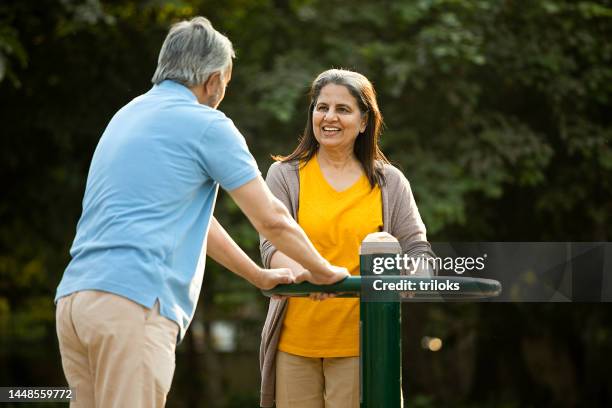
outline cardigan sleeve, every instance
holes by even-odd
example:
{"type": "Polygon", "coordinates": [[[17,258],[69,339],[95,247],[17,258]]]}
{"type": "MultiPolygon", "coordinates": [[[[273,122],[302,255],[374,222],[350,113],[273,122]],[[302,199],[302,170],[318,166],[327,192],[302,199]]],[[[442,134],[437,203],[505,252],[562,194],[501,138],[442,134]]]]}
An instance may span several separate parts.
{"type": "MultiPolygon", "coordinates": [[[[260,362],[261,380],[260,407],[270,407],[274,405],[275,392],[276,366],[275,361],[283,322],[286,310],[287,299],[270,299],[268,313],[262,331],[262,337],[260,345],[260,362]]],[[[295,219],[297,212],[297,181],[291,170],[292,166],[287,163],[274,162],[269,169],[266,178],[266,183],[272,192],[288,209],[295,219]]],[[[270,241],[260,235],[260,249],[263,266],[269,269],[272,256],[277,250],[270,241]]]]}
{"type": "MultiPolygon", "coordinates": [[[[291,214],[296,214],[293,209],[294,205],[291,201],[290,187],[282,170],[282,165],[287,166],[287,164],[276,162],[270,166],[265,180],[272,193],[284,204],[291,214]]],[[[264,268],[270,268],[270,261],[273,255],[277,250],[272,244],[271,242],[261,235],[260,236],[260,250],[262,261],[264,268]]]]}
{"type": "MultiPolygon", "coordinates": [[[[392,166],[388,166],[387,171],[387,179],[389,191],[389,203],[390,225],[389,232],[397,238],[402,248],[403,253],[411,257],[418,257],[435,258],[435,254],[432,250],[426,235],[426,228],[422,220],[409,182],[400,170],[392,166]]],[[[429,275],[436,274],[436,270],[418,270],[416,274],[429,275]]]]}

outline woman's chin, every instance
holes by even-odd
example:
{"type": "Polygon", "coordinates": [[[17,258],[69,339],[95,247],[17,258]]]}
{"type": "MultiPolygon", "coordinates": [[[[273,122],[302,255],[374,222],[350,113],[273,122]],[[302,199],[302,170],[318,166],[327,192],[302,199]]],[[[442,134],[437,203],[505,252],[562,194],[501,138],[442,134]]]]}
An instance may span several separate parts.
{"type": "Polygon", "coordinates": [[[328,138],[323,138],[323,139],[319,141],[319,143],[322,148],[329,149],[335,149],[344,147],[345,145],[340,139],[328,138]]]}

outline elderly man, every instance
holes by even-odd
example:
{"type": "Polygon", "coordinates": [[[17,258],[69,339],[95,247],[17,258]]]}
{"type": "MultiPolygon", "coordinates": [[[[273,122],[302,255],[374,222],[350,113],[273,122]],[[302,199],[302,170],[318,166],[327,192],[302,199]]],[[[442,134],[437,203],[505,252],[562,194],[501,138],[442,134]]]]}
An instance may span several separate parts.
{"type": "Polygon", "coordinates": [[[57,289],[57,330],[64,371],[70,386],[76,388],[77,399],[72,406],[93,407],[164,407],[174,371],[176,342],[182,339],[194,313],[202,282],[206,254],[261,289],[304,279],[317,283],[332,283],[349,275],[345,269],[330,265],[315,249],[284,206],[267,188],[241,134],[227,117],[217,109],[231,76],[233,52],[231,41],[214,29],[208,20],[199,17],[173,25],[162,46],[151,90],[133,100],[115,114],[101,138],[94,154],[87,181],[82,213],[71,250],[72,258],[57,289]],[[227,191],[257,230],[283,252],[308,269],[297,278],[287,269],[262,269],[247,257],[212,216],[219,185],[227,191]]]}

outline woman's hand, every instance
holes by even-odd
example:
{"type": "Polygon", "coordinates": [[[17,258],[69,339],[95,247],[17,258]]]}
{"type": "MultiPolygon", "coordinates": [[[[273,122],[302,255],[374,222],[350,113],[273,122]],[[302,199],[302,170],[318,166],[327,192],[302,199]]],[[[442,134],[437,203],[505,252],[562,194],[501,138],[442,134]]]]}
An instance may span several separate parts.
{"type": "Polygon", "coordinates": [[[315,293],[311,293],[309,296],[310,299],[314,301],[321,301],[336,297],[338,295],[335,293],[328,293],[319,292],[315,293]]]}

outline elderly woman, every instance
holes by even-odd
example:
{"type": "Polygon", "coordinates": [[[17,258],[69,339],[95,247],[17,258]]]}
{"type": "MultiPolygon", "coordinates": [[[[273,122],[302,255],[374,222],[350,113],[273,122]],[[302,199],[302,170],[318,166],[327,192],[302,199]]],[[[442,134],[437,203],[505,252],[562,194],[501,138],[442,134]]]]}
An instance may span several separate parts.
{"type": "MultiPolygon", "coordinates": [[[[363,239],[371,232],[385,231],[396,237],[404,250],[412,255],[433,255],[426,239],[426,232],[408,182],[401,172],[390,164],[379,147],[382,120],[373,86],[365,76],[352,71],[332,69],[321,73],[312,84],[310,95],[311,102],[304,132],[296,149],[287,157],[274,157],[277,161],[269,169],[266,180],[272,192],[287,206],[320,253],[332,264],[345,266],[353,276],[359,274],[359,246],[363,239]]],[[[262,337],[260,357],[262,375],[261,406],[284,408],[359,407],[359,299],[335,298],[320,302],[312,298],[271,299],[262,337]]],[[[270,242],[262,237],[261,248],[263,262],[266,268],[290,267],[299,277],[317,283],[303,267],[272,246],[270,242]]]]}

